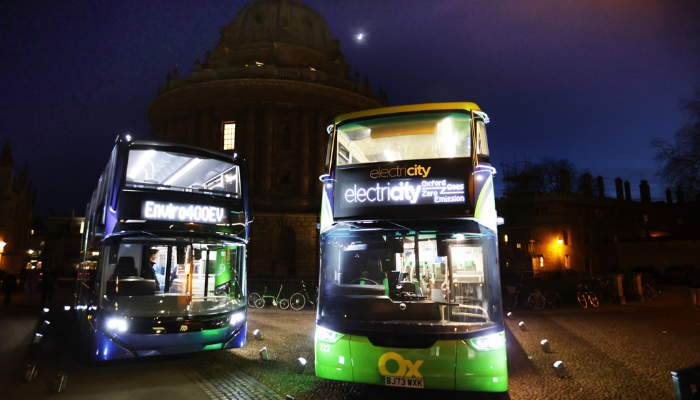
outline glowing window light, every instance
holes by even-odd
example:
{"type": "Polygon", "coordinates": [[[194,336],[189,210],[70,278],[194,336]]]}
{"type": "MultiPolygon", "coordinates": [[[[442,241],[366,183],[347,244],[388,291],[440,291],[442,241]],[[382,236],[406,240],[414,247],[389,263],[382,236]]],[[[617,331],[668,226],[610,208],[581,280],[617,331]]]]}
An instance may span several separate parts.
{"type": "Polygon", "coordinates": [[[236,126],[235,122],[224,122],[223,125],[223,150],[233,150],[235,146],[235,130],[236,126]]]}

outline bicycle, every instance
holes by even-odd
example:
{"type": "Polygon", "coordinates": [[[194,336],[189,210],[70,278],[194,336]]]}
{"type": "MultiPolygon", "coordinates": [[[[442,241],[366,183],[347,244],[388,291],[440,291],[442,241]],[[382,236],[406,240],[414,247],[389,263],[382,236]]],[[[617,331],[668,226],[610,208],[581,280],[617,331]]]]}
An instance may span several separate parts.
{"type": "Polygon", "coordinates": [[[593,291],[589,291],[586,285],[582,284],[578,285],[577,299],[579,303],[583,308],[587,308],[589,304],[595,307],[599,307],[599,300],[597,296],[593,291]]]}
{"type": "Polygon", "coordinates": [[[505,299],[505,305],[508,310],[512,310],[517,307],[520,293],[522,286],[519,282],[515,286],[512,292],[509,286],[508,290],[508,294],[505,299]]]}
{"type": "Polygon", "coordinates": [[[316,307],[317,298],[318,294],[318,287],[312,300],[306,288],[305,284],[302,280],[301,282],[302,287],[301,292],[294,293],[290,298],[290,305],[293,310],[301,310],[305,306],[307,301],[311,304],[312,307],[316,307]]]}
{"type": "Polygon", "coordinates": [[[560,295],[554,291],[546,290],[543,292],[536,288],[535,287],[535,291],[529,295],[526,304],[531,308],[535,310],[542,310],[547,303],[553,308],[559,307],[562,303],[560,295]]]}
{"type": "Polygon", "coordinates": [[[290,303],[288,299],[281,298],[281,294],[283,286],[282,284],[277,295],[278,296],[266,295],[267,287],[265,287],[264,291],[262,296],[255,292],[249,294],[248,299],[248,304],[250,307],[263,308],[266,304],[266,299],[272,299],[272,306],[278,306],[282,309],[289,309],[290,303]]]}
{"type": "Polygon", "coordinates": [[[594,290],[600,300],[608,300],[613,302],[617,300],[619,295],[616,281],[614,279],[606,277],[598,277],[598,286],[594,290]]]}
{"type": "Polygon", "coordinates": [[[662,296],[661,291],[656,290],[649,282],[646,282],[643,287],[642,289],[642,293],[645,298],[649,301],[652,301],[658,299],[662,296]]]}

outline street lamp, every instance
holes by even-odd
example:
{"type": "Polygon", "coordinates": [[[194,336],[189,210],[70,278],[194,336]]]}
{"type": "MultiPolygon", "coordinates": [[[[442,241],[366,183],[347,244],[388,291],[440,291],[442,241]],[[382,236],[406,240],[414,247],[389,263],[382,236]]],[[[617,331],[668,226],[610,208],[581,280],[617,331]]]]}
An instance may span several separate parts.
{"type": "Polygon", "coordinates": [[[0,241],[0,269],[2,269],[2,254],[4,251],[4,247],[5,247],[7,243],[3,241],[0,241]]]}

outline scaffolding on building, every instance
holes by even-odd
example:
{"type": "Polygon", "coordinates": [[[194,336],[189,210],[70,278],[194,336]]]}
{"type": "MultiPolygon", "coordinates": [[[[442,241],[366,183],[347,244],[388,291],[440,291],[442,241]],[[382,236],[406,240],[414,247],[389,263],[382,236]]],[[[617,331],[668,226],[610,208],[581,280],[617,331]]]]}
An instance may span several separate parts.
{"type": "Polygon", "coordinates": [[[511,164],[503,160],[500,165],[501,167],[502,178],[504,185],[503,193],[506,195],[521,192],[529,191],[530,183],[532,180],[537,178],[535,171],[539,165],[539,164],[531,162],[528,158],[521,161],[515,159],[511,164]]]}

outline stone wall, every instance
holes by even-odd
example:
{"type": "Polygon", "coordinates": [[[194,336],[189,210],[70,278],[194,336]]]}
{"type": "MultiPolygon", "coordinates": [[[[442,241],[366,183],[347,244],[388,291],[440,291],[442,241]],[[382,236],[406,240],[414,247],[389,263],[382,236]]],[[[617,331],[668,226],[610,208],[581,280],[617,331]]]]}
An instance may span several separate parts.
{"type": "Polygon", "coordinates": [[[290,276],[304,278],[314,278],[318,277],[319,249],[319,236],[317,225],[319,220],[317,214],[294,213],[256,213],[254,221],[250,226],[250,242],[248,256],[248,272],[250,278],[271,277],[281,277],[290,276]]]}

